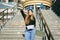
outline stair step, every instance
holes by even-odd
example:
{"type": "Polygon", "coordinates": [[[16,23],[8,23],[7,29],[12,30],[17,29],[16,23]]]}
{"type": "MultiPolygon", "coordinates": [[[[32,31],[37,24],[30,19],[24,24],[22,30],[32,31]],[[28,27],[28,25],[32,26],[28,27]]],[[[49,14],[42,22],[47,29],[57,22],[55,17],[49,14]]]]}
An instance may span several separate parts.
{"type": "Polygon", "coordinates": [[[7,39],[0,39],[1,40],[25,40],[21,38],[17,39],[9,39],[5,38],[7,39]]]}
{"type": "Polygon", "coordinates": [[[22,27],[18,28],[4,28],[4,30],[25,30],[25,28],[20,28],[22,27]]]}
{"type": "Polygon", "coordinates": [[[9,32],[5,31],[0,33],[1,34],[22,34],[26,32],[22,31],[16,31],[18,32],[12,31],[13,32],[9,31],[11,32],[7,31],[9,32]]]}
{"type": "Polygon", "coordinates": [[[12,29],[11,30],[7,29],[2,30],[5,31],[23,31],[20,29],[16,30],[12,29]]]}
{"type": "Polygon", "coordinates": [[[25,25],[21,24],[19,25],[8,25],[5,27],[25,27],[25,25]]]}
{"type": "Polygon", "coordinates": [[[21,30],[13,30],[15,29],[11,30],[6,30],[6,29],[2,32],[20,32],[25,31],[25,29],[21,30]]]}
{"type": "Polygon", "coordinates": [[[6,30],[10,31],[8,30],[13,30],[11,31],[16,30],[14,31],[18,30],[22,31],[26,29],[24,28],[20,28],[22,29],[4,29],[4,32],[6,30]]]}
{"type": "Polygon", "coordinates": [[[0,38],[1,39],[5,39],[3,40],[8,39],[24,39],[21,37],[4,37],[0,38]]]}
{"type": "Polygon", "coordinates": [[[23,26],[9,26],[3,28],[25,28],[24,24],[23,26]]]}
{"type": "MultiPolygon", "coordinates": [[[[18,16],[17,14],[13,19],[14,20],[12,20],[8,23],[9,24],[5,26],[2,30],[1,32],[0,30],[0,40],[24,40],[24,37],[21,35],[25,33],[25,29],[24,18],[23,20],[22,15],[18,16]]],[[[36,40],[42,40],[42,37],[40,37],[36,36],[35,39],[36,40]]],[[[39,26],[36,27],[39,28],[39,26]]]]}
{"type": "Polygon", "coordinates": [[[0,34],[0,38],[4,37],[2,38],[6,37],[8,38],[11,37],[23,37],[22,34],[0,34]]]}
{"type": "Polygon", "coordinates": [[[35,36],[35,40],[42,40],[42,37],[39,36],[35,36]]]}

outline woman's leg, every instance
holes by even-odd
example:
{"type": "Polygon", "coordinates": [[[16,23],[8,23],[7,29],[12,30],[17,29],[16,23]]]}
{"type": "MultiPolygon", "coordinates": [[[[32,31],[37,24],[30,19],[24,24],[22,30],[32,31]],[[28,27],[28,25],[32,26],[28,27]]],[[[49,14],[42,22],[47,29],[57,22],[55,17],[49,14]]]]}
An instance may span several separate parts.
{"type": "Polygon", "coordinates": [[[25,35],[25,40],[30,40],[30,32],[26,30],[25,35]]]}
{"type": "Polygon", "coordinates": [[[31,34],[30,35],[31,39],[29,40],[34,40],[35,38],[36,29],[32,29],[34,30],[31,30],[31,34]]]}

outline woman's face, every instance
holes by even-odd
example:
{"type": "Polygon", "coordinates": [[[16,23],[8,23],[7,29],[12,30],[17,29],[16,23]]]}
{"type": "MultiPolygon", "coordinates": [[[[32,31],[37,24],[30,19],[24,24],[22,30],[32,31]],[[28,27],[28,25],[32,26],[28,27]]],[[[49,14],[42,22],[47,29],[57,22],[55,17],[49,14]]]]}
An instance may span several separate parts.
{"type": "Polygon", "coordinates": [[[30,9],[28,14],[31,15],[33,14],[31,10],[30,9]]]}

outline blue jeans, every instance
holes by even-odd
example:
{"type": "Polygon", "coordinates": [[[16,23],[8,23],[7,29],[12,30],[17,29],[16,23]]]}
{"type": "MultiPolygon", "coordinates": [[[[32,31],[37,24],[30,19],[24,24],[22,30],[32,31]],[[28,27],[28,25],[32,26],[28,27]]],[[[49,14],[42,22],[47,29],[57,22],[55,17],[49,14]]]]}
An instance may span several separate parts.
{"type": "Polygon", "coordinates": [[[34,40],[35,38],[36,29],[34,28],[33,30],[29,30],[29,32],[26,28],[25,36],[25,40],[34,40]]]}

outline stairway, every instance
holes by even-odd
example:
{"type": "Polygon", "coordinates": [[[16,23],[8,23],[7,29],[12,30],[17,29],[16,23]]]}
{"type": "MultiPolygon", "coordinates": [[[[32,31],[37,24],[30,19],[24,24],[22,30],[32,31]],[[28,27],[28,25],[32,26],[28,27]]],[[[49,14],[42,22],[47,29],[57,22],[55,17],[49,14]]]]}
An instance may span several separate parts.
{"type": "Polygon", "coordinates": [[[42,14],[45,19],[47,24],[48,24],[48,27],[54,39],[55,40],[60,40],[60,20],[58,16],[51,10],[41,10],[42,14]]]}
{"type": "Polygon", "coordinates": [[[14,18],[8,22],[5,26],[0,32],[0,40],[23,40],[23,36],[22,35],[24,32],[25,28],[24,27],[24,23],[23,19],[21,15],[16,14],[14,18]]]}
{"type": "MultiPolygon", "coordinates": [[[[19,10],[12,20],[10,20],[0,32],[0,40],[24,40],[24,37],[21,35],[25,33],[25,29],[24,18],[23,20],[21,13],[20,15],[20,11],[19,10]]],[[[35,40],[42,40],[42,37],[36,36],[35,35],[35,40]]]]}

